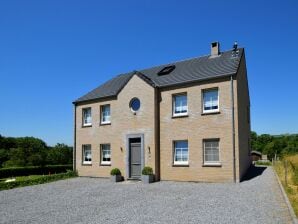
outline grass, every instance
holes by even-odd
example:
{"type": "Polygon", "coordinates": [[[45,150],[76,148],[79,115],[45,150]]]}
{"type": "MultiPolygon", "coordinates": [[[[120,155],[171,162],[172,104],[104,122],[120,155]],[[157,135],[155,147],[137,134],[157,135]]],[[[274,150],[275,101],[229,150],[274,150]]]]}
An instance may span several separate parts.
{"type": "MultiPolygon", "coordinates": [[[[37,179],[45,175],[30,175],[28,176],[20,176],[15,178],[17,180],[15,181],[19,181],[32,180],[37,179]]],[[[13,178],[2,178],[4,179],[0,179],[0,182],[5,182],[6,180],[13,179],[13,178]]]]}
{"type": "Polygon", "coordinates": [[[271,166],[272,165],[270,161],[257,161],[256,160],[255,165],[271,166]]]}
{"type": "Polygon", "coordinates": [[[274,167],[284,188],[295,212],[296,216],[298,216],[298,154],[294,155],[291,155],[287,156],[281,161],[276,161],[274,167]],[[288,165],[287,168],[288,172],[287,179],[287,185],[286,187],[285,178],[285,162],[286,160],[288,165]]]}
{"type": "Polygon", "coordinates": [[[6,190],[18,187],[28,186],[40,184],[47,183],[59,180],[75,177],[77,176],[76,172],[72,171],[68,171],[65,173],[56,174],[48,175],[38,175],[24,176],[16,177],[16,181],[10,182],[6,182],[4,181],[10,178],[1,179],[0,182],[0,190],[6,190]]]}

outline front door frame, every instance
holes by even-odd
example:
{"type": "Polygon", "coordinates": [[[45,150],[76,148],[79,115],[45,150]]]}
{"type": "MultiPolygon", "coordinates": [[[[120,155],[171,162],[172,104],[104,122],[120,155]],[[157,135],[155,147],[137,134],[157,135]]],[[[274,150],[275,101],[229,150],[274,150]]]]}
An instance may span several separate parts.
{"type": "Polygon", "coordinates": [[[145,162],[144,147],[144,134],[127,134],[126,137],[126,170],[126,179],[130,178],[130,139],[133,138],[140,138],[141,140],[141,171],[144,167],[145,162]]]}

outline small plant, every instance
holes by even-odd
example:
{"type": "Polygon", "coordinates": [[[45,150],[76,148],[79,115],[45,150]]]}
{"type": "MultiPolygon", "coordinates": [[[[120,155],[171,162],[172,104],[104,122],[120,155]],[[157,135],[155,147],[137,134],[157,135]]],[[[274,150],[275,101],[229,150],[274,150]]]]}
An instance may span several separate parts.
{"type": "Polygon", "coordinates": [[[121,175],[121,171],[117,168],[113,168],[110,173],[112,176],[121,175]]]}
{"type": "Polygon", "coordinates": [[[145,166],[142,171],[142,175],[153,175],[153,169],[151,167],[145,166]]]}

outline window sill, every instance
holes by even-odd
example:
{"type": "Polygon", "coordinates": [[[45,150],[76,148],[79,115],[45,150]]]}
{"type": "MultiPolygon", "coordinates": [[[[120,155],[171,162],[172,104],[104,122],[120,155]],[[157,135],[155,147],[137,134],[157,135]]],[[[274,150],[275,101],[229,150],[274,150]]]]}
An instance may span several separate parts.
{"type": "Polygon", "coordinates": [[[209,115],[220,114],[220,111],[212,111],[208,112],[202,112],[201,115],[209,115]]]}
{"type": "Polygon", "coordinates": [[[105,123],[100,123],[100,126],[111,125],[111,122],[107,122],[105,123]]]}
{"type": "Polygon", "coordinates": [[[173,164],[172,167],[189,167],[189,164],[173,164]]]}
{"type": "Polygon", "coordinates": [[[111,166],[111,163],[101,163],[100,166],[111,166]]]}
{"type": "Polygon", "coordinates": [[[92,163],[82,163],[82,166],[92,166],[92,163]]]}
{"type": "Polygon", "coordinates": [[[207,164],[203,164],[203,167],[222,167],[222,164],[220,163],[212,163],[214,164],[210,163],[208,164],[207,162],[207,164]]]}
{"type": "Polygon", "coordinates": [[[85,128],[92,127],[92,124],[88,125],[82,125],[82,128],[85,128]]]}
{"type": "Polygon", "coordinates": [[[186,114],[183,114],[179,115],[172,115],[173,120],[175,118],[180,118],[187,117],[190,115],[186,114]]]}

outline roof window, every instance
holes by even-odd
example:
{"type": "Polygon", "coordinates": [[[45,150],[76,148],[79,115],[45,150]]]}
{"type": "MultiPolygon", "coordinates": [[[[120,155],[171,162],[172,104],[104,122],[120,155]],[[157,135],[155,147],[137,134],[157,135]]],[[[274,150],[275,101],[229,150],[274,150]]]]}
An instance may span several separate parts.
{"type": "Polygon", "coordinates": [[[175,65],[169,65],[171,66],[167,66],[163,68],[163,69],[158,72],[158,74],[159,76],[166,75],[172,72],[176,67],[175,65]]]}

